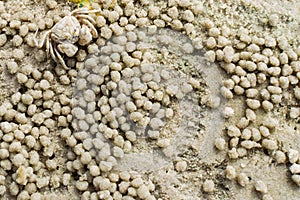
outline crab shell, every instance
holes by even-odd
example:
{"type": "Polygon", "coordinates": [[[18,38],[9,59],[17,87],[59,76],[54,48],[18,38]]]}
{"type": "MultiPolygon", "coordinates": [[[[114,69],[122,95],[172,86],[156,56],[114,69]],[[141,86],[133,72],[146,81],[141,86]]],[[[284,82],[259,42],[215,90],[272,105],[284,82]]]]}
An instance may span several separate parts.
{"type": "Polygon", "coordinates": [[[102,10],[90,10],[87,8],[80,8],[73,11],[63,18],[56,24],[52,28],[51,30],[45,32],[41,38],[40,43],[37,38],[38,29],[36,32],[33,39],[35,44],[38,48],[42,48],[45,44],[46,48],[47,54],[50,54],[54,61],[61,63],[65,69],[69,69],[65,63],[61,54],[62,53],[69,57],[73,57],[78,51],[77,43],[82,46],[88,45],[93,39],[98,37],[98,33],[94,25],[96,23],[94,19],[87,14],[93,13],[97,13],[102,10]]]}
{"type": "Polygon", "coordinates": [[[51,40],[55,41],[57,43],[69,43],[73,44],[77,42],[79,38],[80,34],[81,26],[77,18],[73,16],[65,16],[60,22],[53,26],[53,27],[51,30],[51,40]]]}
{"type": "Polygon", "coordinates": [[[90,32],[89,27],[83,24],[81,25],[79,21],[76,17],[72,16],[65,16],[62,20],[51,29],[51,40],[58,44],[57,47],[59,51],[65,54],[69,57],[71,57],[75,55],[78,50],[78,46],[74,45],[78,41],[79,45],[84,46],[88,44],[92,41],[94,35],[90,32]]]}

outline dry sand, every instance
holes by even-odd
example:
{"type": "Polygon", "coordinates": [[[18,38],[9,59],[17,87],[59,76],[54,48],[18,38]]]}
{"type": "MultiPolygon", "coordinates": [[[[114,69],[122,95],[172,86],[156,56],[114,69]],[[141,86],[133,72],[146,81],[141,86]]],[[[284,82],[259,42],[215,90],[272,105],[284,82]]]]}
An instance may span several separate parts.
{"type": "MultiPolygon", "coordinates": [[[[91,9],[102,8],[102,14],[91,14],[96,20],[95,26],[99,34],[89,45],[79,46],[79,52],[73,57],[65,60],[70,69],[65,70],[48,55],[44,47],[37,49],[32,40],[37,27],[41,36],[42,32],[48,30],[70,11],[76,9],[77,4],[60,0],[5,0],[0,2],[0,166],[0,199],[160,199],[164,200],[233,199],[295,200],[300,198],[300,185],[299,128],[300,111],[299,102],[300,57],[299,36],[300,3],[296,1],[181,1],[139,1],[121,0],[116,7],[110,6],[111,2],[94,0],[91,9]],[[134,32],[141,35],[134,43],[140,49],[135,58],[150,63],[155,72],[139,72],[141,64],[135,64],[134,72],[138,80],[145,80],[143,75],[163,76],[163,70],[171,76],[165,80],[158,81],[160,89],[169,99],[152,98],[143,93],[151,103],[161,104],[161,114],[153,114],[144,107],[139,108],[140,102],[130,95],[126,97],[138,107],[135,117],[121,105],[119,110],[125,111],[122,120],[128,122],[136,140],[125,134],[125,128],[116,127],[98,101],[102,97],[103,102],[122,93],[120,87],[113,89],[119,74],[123,82],[138,88],[139,81],[131,82],[134,78],[126,78],[124,74],[110,68],[115,74],[109,72],[103,77],[103,83],[89,86],[83,90],[77,88],[81,85],[78,77],[86,79],[85,74],[97,74],[93,67],[88,68],[88,58],[98,59],[97,65],[104,69],[111,52],[104,48],[118,42],[118,30],[111,27],[119,23],[124,35],[132,28],[121,24],[134,24],[134,32]],[[108,146],[110,157],[100,158],[105,152],[86,147],[78,132],[86,125],[79,122],[73,109],[81,103],[69,103],[86,95],[85,90],[100,88],[93,101],[97,103],[96,110],[101,110],[102,114],[85,132],[93,139],[97,138],[108,146]],[[44,96],[30,101],[25,94],[35,95],[30,90],[43,91],[44,96]],[[192,91],[182,95],[173,87],[182,86],[192,87],[192,91]],[[140,113],[145,120],[155,120],[141,129],[140,113]],[[158,136],[150,137],[150,132],[159,122],[158,136]],[[30,115],[31,104],[36,104],[35,114],[43,113],[39,116],[30,115]],[[39,72],[50,84],[48,90],[39,77],[39,72]],[[93,125],[103,127],[93,133],[93,125]],[[172,118],[164,115],[168,111],[173,112],[172,118]],[[155,16],[155,9],[160,9],[160,15],[155,16]],[[54,106],[60,107],[57,114],[54,106]],[[254,135],[258,129],[258,140],[254,135]],[[45,117],[40,124],[39,117],[45,117]],[[147,55],[139,58],[139,53],[147,55]],[[36,153],[40,156],[34,161],[36,153]],[[117,16],[115,12],[124,14],[117,16]],[[130,12],[137,13],[133,17],[130,12]],[[114,33],[110,35],[111,28],[114,33]]],[[[124,65],[122,69],[134,67],[124,65]]],[[[83,110],[87,116],[89,109],[83,110]]]]}

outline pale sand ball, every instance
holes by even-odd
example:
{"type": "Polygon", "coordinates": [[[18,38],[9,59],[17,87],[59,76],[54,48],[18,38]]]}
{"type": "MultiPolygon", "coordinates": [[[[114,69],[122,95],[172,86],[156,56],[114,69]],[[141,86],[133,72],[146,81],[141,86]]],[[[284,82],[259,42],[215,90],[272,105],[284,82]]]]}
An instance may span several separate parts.
{"type": "Polygon", "coordinates": [[[42,196],[43,195],[37,192],[36,192],[32,194],[30,198],[32,199],[30,200],[39,200],[43,198],[42,196]]]}
{"type": "Polygon", "coordinates": [[[149,7],[148,16],[148,17],[153,18],[155,18],[159,16],[160,12],[160,9],[156,6],[152,5],[149,7]]]}
{"type": "Polygon", "coordinates": [[[8,122],[1,122],[0,125],[1,130],[5,133],[8,133],[12,131],[12,125],[8,122]]]}
{"type": "Polygon", "coordinates": [[[250,109],[246,109],[246,118],[250,121],[256,121],[256,115],[254,111],[250,109]]]}
{"type": "Polygon", "coordinates": [[[241,137],[242,139],[249,140],[251,137],[252,133],[250,129],[249,128],[245,128],[242,132],[241,137]]]}
{"type": "Polygon", "coordinates": [[[21,73],[17,73],[17,79],[20,84],[23,84],[27,82],[28,78],[25,74],[21,73]]]}
{"type": "Polygon", "coordinates": [[[110,171],[112,168],[113,167],[111,162],[101,161],[99,166],[101,170],[101,171],[106,172],[110,171]]]}
{"type": "Polygon", "coordinates": [[[299,152],[298,151],[293,149],[289,149],[288,154],[287,152],[288,158],[290,163],[296,163],[298,161],[299,157],[299,152]]]}
{"type": "Polygon", "coordinates": [[[17,183],[13,182],[9,185],[10,194],[14,196],[16,196],[19,192],[19,185],[18,187],[17,183]]]}
{"type": "Polygon", "coordinates": [[[163,128],[164,123],[161,119],[157,118],[152,118],[150,122],[150,127],[154,130],[159,130],[162,126],[163,128]]]}
{"type": "Polygon", "coordinates": [[[4,195],[6,191],[6,189],[5,185],[1,185],[0,188],[0,195],[4,195]]]}
{"type": "Polygon", "coordinates": [[[143,185],[143,179],[141,177],[137,177],[139,178],[136,178],[131,181],[131,185],[136,188],[137,188],[143,185]]]}
{"type": "Polygon", "coordinates": [[[29,199],[30,197],[29,193],[25,190],[22,191],[18,194],[17,199],[24,200],[22,199],[26,200],[24,199],[29,199]]]}
{"type": "Polygon", "coordinates": [[[294,90],[294,94],[296,98],[296,99],[300,100],[300,88],[299,87],[295,87],[294,90]]]}
{"type": "Polygon", "coordinates": [[[7,41],[7,37],[6,34],[0,34],[0,46],[4,46],[7,41]]]}
{"type": "Polygon", "coordinates": [[[18,47],[22,44],[23,40],[21,36],[17,35],[15,35],[12,40],[13,45],[16,47],[18,47]]]}
{"type": "Polygon", "coordinates": [[[236,148],[233,148],[228,151],[228,155],[230,159],[237,159],[239,155],[236,148]]]}
{"type": "Polygon", "coordinates": [[[131,175],[130,174],[128,171],[123,171],[119,173],[119,177],[123,180],[125,181],[129,181],[131,175]]]}
{"type": "Polygon", "coordinates": [[[226,169],[226,178],[230,180],[231,180],[235,179],[237,175],[236,172],[235,168],[232,166],[227,166],[226,169]]]}
{"type": "Polygon", "coordinates": [[[247,117],[244,117],[240,118],[240,119],[237,124],[236,126],[241,129],[246,128],[249,124],[249,119],[245,118],[247,117]]]}
{"type": "Polygon", "coordinates": [[[256,191],[260,192],[264,194],[268,192],[267,186],[263,181],[259,180],[257,182],[256,180],[255,187],[256,191]]]}
{"type": "Polygon", "coordinates": [[[268,137],[270,134],[270,132],[268,128],[264,126],[261,126],[259,127],[260,133],[263,137],[268,137]]]}
{"type": "Polygon", "coordinates": [[[274,107],[272,103],[270,101],[266,100],[265,99],[262,103],[262,105],[263,109],[267,112],[271,111],[274,107]]]}
{"type": "MultiPolygon", "coordinates": [[[[16,62],[12,61],[8,61],[6,64],[6,65],[8,69],[9,73],[14,74],[18,72],[18,64],[16,62]]],[[[1,42],[0,45],[1,47],[1,42]]],[[[0,39],[1,41],[1,37],[0,39]]]]}
{"type": "Polygon", "coordinates": [[[214,180],[205,180],[202,186],[203,187],[203,191],[207,193],[211,193],[215,191],[215,185],[213,181],[214,180]]]}
{"type": "Polygon", "coordinates": [[[237,180],[240,185],[244,187],[248,184],[249,184],[249,180],[250,181],[248,176],[244,173],[240,173],[239,175],[238,173],[237,180]]]}
{"type": "Polygon", "coordinates": [[[16,60],[21,60],[25,57],[25,53],[24,53],[23,49],[14,49],[13,51],[13,55],[16,60]]]}
{"type": "Polygon", "coordinates": [[[300,188],[300,175],[292,175],[292,179],[294,183],[296,183],[300,188]]]}
{"type": "Polygon", "coordinates": [[[270,139],[263,139],[262,142],[262,146],[267,149],[270,150],[276,150],[278,149],[278,145],[276,140],[270,139]]]}
{"type": "Polygon", "coordinates": [[[212,49],[216,47],[217,43],[215,38],[213,37],[209,37],[206,42],[206,45],[208,49],[212,49]]]}
{"type": "Polygon", "coordinates": [[[231,92],[232,91],[227,88],[223,86],[222,86],[220,90],[222,96],[226,98],[227,99],[232,99],[233,97],[233,93],[231,92]]]}
{"type": "Polygon", "coordinates": [[[176,163],[175,168],[178,172],[182,172],[186,170],[187,168],[187,162],[185,161],[180,161],[176,163]]]}
{"type": "Polygon", "coordinates": [[[238,137],[234,137],[230,139],[229,144],[229,145],[232,149],[233,147],[236,148],[238,144],[240,139],[238,137]]]}
{"type": "Polygon", "coordinates": [[[169,146],[170,146],[171,142],[172,141],[168,138],[159,138],[157,142],[157,146],[162,147],[160,148],[165,148],[169,146]]]}
{"type": "Polygon", "coordinates": [[[165,117],[169,119],[173,117],[174,116],[174,112],[173,109],[169,108],[168,107],[165,111],[165,117]]]}
{"type": "Polygon", "coordinates": [[[255,147],[259,146],[261,146],[256,143],[256,142],[249,140],[245,140],[241,142],[241,146],[247,149],[251,149],[255,147]]]}
{"type": "Polygon", "coordinates": [[[55,170],[57,167],[57,165],[56,161],[52,159],[53,160],[48,159],[46,162],[46,167],[50,170],[55,170]]]}
{"type": "Polygon", "coordinates": [[[25,162],[25,158],[24,158],[23,154],[19,153],[17,154],[13,157],[12,162],[15,166],[19,167],[20,166],[25,162]]]}
{"type": "Polygon", "coordinates": [[[62,177],[62,183],[65,187],[66,186],[70,184],[71,177],[71,174],[67,173],[64,173],[62,177]]]}
{"type": "Polygon", "coordinates": [[[247,149],[243,148],[244,147],[239,147],[237,150],[238,156],[241,157],[241,158],[246,156],[247,154],[247,149]]]}
{"type": "Polygon", "coordinates": [[[300,116],[300,109],[296,107],[291,107],[290,112],[289,114],[290,118],[295,119],[300,116]]]}
{"type": "Polygon", "coordinates": [[[84,191],[88,189],[88,187],[89,183],[86,181],[76,181],[76,185],[75,183],[76,188],[80,191],[84,191]]]}
{"type": "Polygon", "coordinates": [[[299,174],[300,172],[300,165],[295,163],[289,168],[291,173],[294,174],[299,174]]]}
{"type": "Polygon", "coordinates": [[[81,155],[80,160],[83,164],[87,165],[88,164],[92,161],[92,157],[90,153],[88,152],[83,152],[81,155]]]}
{"type": "Polygon", "coordinates": [[[279,150],[275,152],[275,159],[277,163],[282,164],[280,163],[285,163],[286,161],[286,157],[285,153],[279,150]]]}
{"type": "Polygon", "coordinates": [[[159,131],[148,130],[147,135],[148,133],[148,136],[152,139],[158,139],[160,135],[159,131]]]}
{"type": "Polygon", "coordinates": [[[49,185],[50,177],[46,176],[46,177],[37,178],[36,183],[37,187],[40,188],[47,187],[45,186],[49,185]]]}
{"type": "Polygon", "coordinates": [[[137,193],[138,197],[143,198],[141,199],[145,199],[149,197],[150,195],[150,194],[149,190],[147,186],[143,184],[144,185],[140,186],[137,190],[137,193]]]}
{"type": "Polygon", "coordinates": [[[124,157],[124,152],[120,147],[116,147],[116,145],[113,149],[113,154],[116,158],[120,158],[124,157]]]}
{"type": "Polygon", "coordinates": [[[239,128],[234,125],[229,125],[227,128],[227,133],[229,137],[239,137],[241,134],[241,132],[239,128]]]}
{"type": "Polygon", "coordinates": [[[226,143],[225,139],[221,138],[217,138],[215,141],[215,147],[219,150],[224,150],[226,147],[226,143]]]}
{"type": "Polygon", "coordinates": [[[133,196],[137,196],[137,192],[135,188],[131,187],[129,187],[128,190],[128,195],[133,196]]]}
{"type": "Polygon", "coordinates": [[[246,102],[248,107],[254,110],[258,109],[260,106],[261,105],[259,101],[254,99],[247,99],[246,102]]]}
{"type": "MultiPolygon", "coordinates": [[[[216,54],[215,51],[211,50],[210,50],[205,53],[205,57],[208,62],[214,62],[216,58],[216,54]]],[[[224,97],[226,97],[225,95],[224,97]]]]}

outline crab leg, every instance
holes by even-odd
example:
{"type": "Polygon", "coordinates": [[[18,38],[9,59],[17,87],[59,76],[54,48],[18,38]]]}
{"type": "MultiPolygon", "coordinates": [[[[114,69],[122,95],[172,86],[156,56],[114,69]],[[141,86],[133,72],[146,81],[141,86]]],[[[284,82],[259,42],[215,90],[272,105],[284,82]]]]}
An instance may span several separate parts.
{"type": "Polygon", "coordinates": [[[85,14],[94,13],[101,12],[101,9],[95,10],[89,10],[89,9],[85,7],[83,8],[76,9],[70,13],[72,14],[70,15],[85,14]]]}
{"type": "Polygon", "coordinates": [[[97,13],[103,11],[100,9],[96,10],[89,10],[88,13],[97,13]]]}
{"type": "Polygon", "coordinates": [[[89,20],[92,24],[96,24],[96,22],[91,16],[82,14],[78,14],[80,15],[76,15],[76,18],[80,19],[84,19],[89,20]]]}
{"type": "Polygon", "coordinates": [[[70,15],[73,15],[79,13],[88,13],[88,10],[90,10],[86,7],[82,7],[84,8],[79,8],[72,11],[70,15]]]}
{"type": "MultiPolygon", "coordinates": [[[[49,45],[47,50],[50,51],[50,54],[52,58],[56,63],[57,61],[57,59],[53,50],[53,47],[50,41],[49,44],[49,45]]],[[[48,39],[48,41],[49,41],[49,40],[48,39]]]]}
{"type": "Polygon", "coordinates": [[[68,69],[68,68],[65,63],[62,57],[56,48],[55,46],[54,50],[59,61],[59,63],[61,63],[64,69],[68,69]]]}
{"type": "MultiPolygon", "coordinates": [[[[50,44],[50,41],[49,36],[46,40],[46,50],[47,58],[49,54],[49,50],[52,50],[49,48],[53,46],[50,44]]],[[[52,51],[53,53],[53,48],[52,51]]]]}
{"type": "Polygon", "coordinates": [[[84,24],[88,27],[89,27],[90,31],[91,29],[91,33],[93,37],[93,38],[97,38],[98,37],[98,33],[96,29],[92,23],[86,19],[79,19],[79,22],[83,22],[81,23],[84,24]]]}
{"type": "Polygon", "coordinates": [[[44,33],[44,36],[43,34],[41,41],[40,39],[40,43],[38,43],[37,37],[36,37],[38,32],[38,28],[34,36],[34,41],[35,45],[39,48],[42,48],[43,44],[44,46],[45,41],[49,34],[50,34],[51,30],[48,31],[44,33]]]}

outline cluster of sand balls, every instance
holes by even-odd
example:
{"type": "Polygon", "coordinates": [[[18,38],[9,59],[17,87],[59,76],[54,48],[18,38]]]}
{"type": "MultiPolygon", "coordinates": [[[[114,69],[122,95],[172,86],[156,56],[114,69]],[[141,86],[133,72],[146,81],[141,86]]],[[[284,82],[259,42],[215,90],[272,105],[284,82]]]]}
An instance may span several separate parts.
{"type": "MultiPolygon", "coordinates": [[[[130,153],[136,141],[140,138],[144,138],[155,141],[157,147],[166,148],[171,145],[171,139],[160,135],[161,130],[164,126],[166,121],[174,116],[174,111],[171,106],[171,104],[181,99],[193,90],[193,86],[184,79],[179,73],[167,66],[157,64],[150,62],[154,58],[149,52],[143,53],[145,45],[143,38],[152,36],[146,33],[147,29],[140,31],[135,31],[129,32],[124,35],[114,37],[106,45],[101,47],[99,54],[89,57],[84,63],[82,68],[78,73],[72,100],[72,108],[71,112],[73,117],[72,121],[73,133],[70,132],[65,138],[67,143],[74,151],[77,156],[74,161],[68,161],[71,163],[80,163],[81,167],[74,170],[81,170],[86,165],[93,177],[89,184],[93,184],[93,180],[97,179],[99,175],[109,174],[114,173],[113,169],[126,153],[130,153]]],[[[78,190],[85,191],[87,186],[86,187],[78,190]]],[[[146,198],[139,194],[137,195],[141,198],[146,198]]]]}
{"type": "MultiPolygon", "coordinates": [[[[83,199],[133,199],[137,198],[146,199],[156,199],[151,193],[154,189],[154,184],[149,180],[145,179],[137,172],[122,171],[118,172],[113,170],[117,163],[125,154],[130,152],[134,143],[138,137],[154,140],[158,148],[165,148],[171,145],[171,139],[160,137],[160,130],[165,126],[165,121],[173,117],[175,112],[172,108],[171,104],[181,99],[199,85],[193,78],[189,82],[177,72],[167,66],[150,63],[154,58],[151,53],[142,51],[149,46],[137,42],[148,36],[145,31],[136,32],[132,31],[124,35],[116,37],[101,48],[99,54],[92,56],[83,62],[77,64],[78,72],[70,70],[70,74],[77,74],[72,91],[58,83],[66,85],[70,81],[69,77],[63,74],[56,81],[54,73],[47,70],[41,72],[30,65],[20,66],[14,61],[7,62],[7,70],[15,76],[22,89],[11,96],[10,102],[2,103],[0,116],[2,120],[0,126],[2,135],[1,152],[1,160],[0,164],[5,173],[11,170],[15,171],[11,179],[6,180],[5,176],[1,177],[2,186],[0,190],[3,196],[6,192],[20,199],[37,199],[48,196],[38,191],[48,188],[54,189],[63,186],[74,187],[81,193],[83,199]],[[59,160],[59,146],[55,143],[62,139],[71,148],[64,159],[59,160]],[[8,182],[9,188],[4,187],[8,182]],[[65,165],[65,169],[60,167],[65,165]],[[91,192],[89,188],[94,188],[91,192]]],[[[181,51],[193,53],[192,44],[186,44],[181,51]]],[[[170,38],[161,36],[154,39],[166,43],[171,42],[170,38]]],[[[153,34],[156,30],[145,29],[153,34]]],[[[177,169],[182,170],[178,164],[177,169]]],[[[185,167],[186,163],[182,162],[185,167]]]]}
{"type": "MultiPolygon", "coordinates": [[[[137,173],[126,171],[117,172],[112,170],[120,158],[132,150],[132,146],[138,137],[147,138],[154,141],[158,148],[165,148],[171,145],[171,139],[164,137],[160,137],[160,130],[165,125],[165,121],[173,117],[175,110],[170,106],[174,101],[179,100],[199,85],[193,78],[189,82],[179,76],[179,73],[169,69],[165,66],[151,64],[153,58],[151,53],[144,53],[148,46],[139,45],[135,42],[149,36],[144,32],[138,33],[130,31],[139,26],[145,26],[149,24],[147,13],[141,12],[134,17],[135,10],[133,2],[128,2],[124,10],[125,16],[121,17],[123,10],[117,5],[115,11],[104,10],[102,14],[96,17],[96,27],[99,28],[100,37],[97,42],[89,45],[86,50],[80,49],[76,57],[78,63],[74,64],[72,58],[67,64],[71,67],[67,72],[59,67],[47,70],[43,68],[39,69],[30,64],[21,64],[26,52],[23,46],[35,47],[32,38],[36,30],[42,31],[50,28],[62,18],[53,12],[57,5],[55,1],[47,1],[47,5],[50,10],[43,19],[39,14],[36,18],[31,13],[26,11],[22,16],[18,10],[11,9],[1,20],[1,27],[10,26],[0,36],[0,46],[7,47],[10,43],[7,36],[13,35],[13,46],[17,48],[4,58],[9,59],[5,64],[7,71],[16,77],[19,89],[9,100],[1,105],[0,113],[1,121],[1,159],[0,164],[2,172],[1,179],[0,195],[9,195],[18,199],[38,199],[51,197],[45,191],[57,189],[61,187],[74,188],[81,193],[83,199],[153,199],[154,184],[137,173]],[[121,35],[125,30],[129,32],[124,36],[116,37],[113,45],[103,46],[98,57],[92,57],[86,60],[87,53],[98,53],[98,45],[113,35],[121,35]],[[59,148],[65,144],[70,147],[63,157],[59,148]],[[69,85],[74,84],[75,92],[69,85]],[[70,69],[73,65],[78,71],[70,69]],[[13,175],[8,177],[12,170],[13,175]]],[[[157,6],[149,6],[149,16],[156,22],[147,30],[151,34],[155,34],[158,27],[163,27],[170,23],[170,18],[164,15],[164,19],[158,19],[160,14],[157,6]]],[[[174,20],[174,27],[178,29],[186,29],[189,33],[193,33],[193,25],[189,22],[185,28],[180,20],[174,20]]],[[[47,60],[44,50],[39,50],[34,57],[40,64],[47,60]]],[[[193,53],[193,46],[189,43],[183,45],[183,53],[193,53]]],[[[186,170],[186,162],[182,161],[175,166],[178,171],[186,170]]],[[[165,44],[172,43],[172,37],[160,37],[161,42],[165,44]]],[[[183,17],[189,21],[193,21],[193,14],[189,10],[183,17]]],[[[187,1],[180,6],[185,8],[191,6],[187,1]]],[[[1,1],[1,11],[7,9],[1,1]]],[[[178,8],[174,7],[172,12],[178,8]]]]}
{"type": "MultiPolygon", "coordinates": [[[[23,66],[16,75],[17,80],[21,86],[20,90],[11,96],[11,100],[2,104],[0,110],[1,121],[0,125],[1,131],[1,164],[2,173],[5,177],[2,179],[2,183],[9,186],[1,188],[1,195],[8,193],[13,196],[17,196],[20,199],[28,199],[31,195],[34,200],[40,195],[37,191],[43,188],[51,186],[57,188],[60,186],[64,175],[54,171],[59,168],[59,161],[55,159],[57,147],[53,141],[55,139],[52,134],[56,127],[58,118],[63,118],[67,119],[70,112],[69,99],[63,91],[55,93],[51,88],[50,83],[54,82],[54,75],[49,71],[40,72],[29,65],[23,66]],[[8,176],[9,171],[13,171],[12,177],[8,176]]],[[[7,67],[17,65],[14,61],[7,63],[7,67]]]]}
{"type": "MultiPolygon", "coordinates": [[[[236,169],[233,166],[229,165],[226,167],[225,174],[226,178],[230,180],[236,180],[239,185],[243,187],[244,187],[250,183],[250,180],[246,173],[242,172],[241,173],[237,173],[236,169]]],[[[261,195],[262,199],[272,199],[272,198],[268,192],[268,188],[266,183],[261,180],[256,180],[254,184],[255,191],[259,192],[261,195]]]]}
{"type": "MultiPolygon", "coordinates": [[[[208,61],[213,62],[217,61],[230,77],[224,81],[220,91],[223,97],[229,100],[233,99],[237,96],[243,96],[245,104],[245,112],[242,117],[233,124],[227,126],[225,131],[228,138],[228,142],[223,138],[216,138],[215,145],[218,150],[228,149],[228,157],[233,160],[246,156],[248,151],[255,149],[267,149],[278,164],[289,162],[293,164],[292,170],[292,174],[297,173],[295,169],[297,165],[288,158],[289,152],[280,149],[279,142],[272,134],[278,126],[278,121],[270,116],[261,121],[257,121],[257,113],[261,113],[261,109],[266,114],[270,113],[283,105],[289,106],[288,115],[290,119],[297,119],[299,115],[298,101],[300,100],[298,82],[299,84],[300,49],[290,44],[288,40],[284,35],[278,36],[274,36],[267,34],[260,37],[258,33],[253,34],[249,29],[241,28],[233,32],[232,30],[225,26],[219,27],[214,26],[213,22],[209,21],[205,23],[208,33],[208,37],[205,42],[205,47],[209,50],[205,53],[208,61]],[[227,37],[233,37],[233,40],[228,40],[227,37]]],[[[223,116],[228,119],[234,116],[234,110],[230,107],[226,107],[223,112],[223,116]]],[[[245,186],[249,182],[248,178],[245,174],[237,179],[241,186],[245,186]]],[[[299,180],[298,175],[293,175],[292,179],[298,184],[299,180]]],[[[295,159],[299,160],[298,154],[295,159]]],[[[274,18],[273,14],[270,18],[274,18]]]]}
{"type": "MultiPolygon", "coordinates": [[[[46,191],[63,187],[75,188],[82,193],[82,199],[153,199],[154,186],[151,181],[142,179],[140,174],[129,172],[113,172],[113,168],[126,152],[130,152],[137,137],[146,137],[156,141],[157,146],[163,148],[169,146],[171,142],[169,138],[160,138],[160,129],[165,125],[164,121],[174,116],[174,110],[170,107],[173,100],[179,99],[193,90],[192,86],[164,67],[152,65],[146,62],[151,60],[151,54],[143,53],[143,46],[139,47],[134,43],[137,38],[136,33],[132,32],[125,37],[120,37],[113,48],[117,48],[116,52],[110,54],[109,46],[103,47],[102,54],[109,54],[104,58],[91,58],[82,63],[76,63],[77,69],[63,70],[58,67],[49,70],[39,69],[30,64],[22,64],[26,51],[24,45],[35,47],[32,38],[36,30],[42,31],[50,28],[62,18],[53,11],[57,6],[56,1],[46,1],[49,11],[46,16],[35,15],[27,10],[20,12],[25,6],[20,2],[14,2],[9,10],[4,3],[0,1],[0,12],[8,12],[1,16],[0,26],[7,31],[0,34],[0,46],[6,47],[10,44],[9,37],[13,36],[12,42],[14,49],[11,54],[5,54],[5,59],[9,59],[5,64],[7,71],[15,76],[20,88],[9,100],[1,105],[0,113],[1,121],[1,180],[0,195],[10,195],[19,199],[33,199],[48,198],[46,191]],[[71,148],[62,157],[59,146],[66,144],[71,148]],[[73,95],[70,85],[76,79],[75,90],[73,95]],[[167,82],[176,76],[175,82],[167,82]],[[98,63],[99,59],[106,63],[98,63]],[[8,177],[12,170],[13,175],[8,177]]],[[[156,27],[164,27],[173,20],[165,14],[163,20],[159,18],[160,12],[158,7],[150,5],[149,14],[145,11],[139,12],[135,15],[136,10],[132,1],[126,4],[124,11],[117,5],[114,11],[104,10],[96,19],[96,24],[101,37],[97,40],[97,44],[101,44],[113,35],[119,35],[126,31],[132,30],[137,26],[145,26],[149,24],[148,16],[155,21],[149,30],[155,33],[156,27]]],[[[81,48],[76,57],[77,61],[84,61],[88,53],[98,52],[98,46],[94,43],[87,47],[87,51],[81,48]]],[[[47,59],[44,50],[39,50],[35,55],[37,62],[42,63],[47,59]]],[[[180,20],[174,20],[174,27],[181,30],[183,26],[180,20]]],[[[193,21],[193,14],[189,10],[184,17],[188,21],[193,21]]],[[[192,33],[193,25],[189,22],[184,29],[192,33]]],[[[185,8],[192,5],[186,1],[180,6],[185,8]]],[[[189,44],[184,49],[189,52],[193,49],[189,44]]],[[[72,61],[67,63],[71,67],[76,65],[72,61]]],[[[193,80],[192,84],[197,85],[197,81],[193,80]]],[[[176,12],[176,5],[172,10],[176,12]]],[[[173,12],[172,17],[176,17],[173,12]]],[[[179,164],[178,169],[182,169],[179,164]]]]}
{"type": "MultiPolygon", "coordinates": [[[[283,154],[282,157],[285,159],[282,159],[284,162],[286,158],[291,164],[289,171],[291,172],[292,176],[292,180],[299,186],[300,186],[300,166],[299,151],[298,151],[294,149],[290,149],[287,154],[287,158],[283,154]]],[[[275,156],[279,157],[280,156],[275,154],[275,156]]]]}
{"type": "MultiPolygon", "coordinates": [[[[16,0],[8,13],[4,14],[6,2],[0,2],[0,28],[6,28],[0,35],[0,46],[5,48],[12,44],[13,50],[6,54],[0,54],[1,58],[9,59],[5,64],[7,71],[15,77],[21,89],[11,96],[10,100],[0,105],[0,159],[1,172],[0,179],[0,195],[8,194],[19,199],[39,199],[46,196],[41,191],[63,187],[73,187],[80,191],[83,199],[153,199],[154,184],[137,173],[125,171],[117,172],[113,170],[120,159],[134,148],[134,143],[141,137],[151,140],[160,148],[167,148],[173,142],[169,137],[161,137],[160,129],[164,127],[167,120],[173,117],[176,111],[172,106],[173,102],[179,100],[199,85],[195,80],[185,81],[172,71],[162,66],[150,63],[156,60],[147,50],[152,47],[142,44],[138,45],[136,41],[149,37],[145,32],[133,32],[136,27],[148,26],[148,34],[155,34],[158,28],[171,27],[193,37],[193,44],[182,44],[182,51],[186,54],[193,53],[193,48],[200,49],[204,46],[206,50],[206,59],[211,62],[219,62],[230,78],[224,81],[220,93],[227,99],[232,99],[237,95],[246,97],[245,102],[247,108],[244,116],[237,123],[226,128],[227,140],[219,137],[215,142],[216,148],[220,150],[228,149],[228,157],[233,160],[246,156],[248,151],[263,148],[269,150],[278,164],[291,163],[290,171],[294,182],[299,185],[299,156],[298,151],[291,149],[287,152],[281,149],[277,141],[272,135],[278,122],[269,118],[262,122],[257,121],[257,112],[262,110],[269,114],[281,104],[290,104],[289,115],[290,119],[298,119],[300,111],[296,104],[289,103],[300,100],[300,90],[298,86],[300,65],[299,61],[300,49],[290,45],[287,38],[268,35],[259,36],[244,28],[233,30],[226,26],[218,27],[210,20],[206,20],[203,24],[207,32],[206,36],[201,35],[195,27],[195,17],[204,11],[200,2],[192,2],[188,0],[176,1],[169,1],[167,10],[146,1],[141,1],[143,8],[136,7],[133,1],[121,1],[122,8],[117,4],[113,10],[104,8],[101,15],[95,16],[96,24],[100,36],[97,41],[79,50],[76,56],[78,63],[71,59],[66,63],[71,67],[77,68],[66,71],[57,67],[53,70],[38,69],[29,64],[22,64],[26,51],[24,44],[33,47],[32,36],[36,30],[42,31],[50,28],[62,18],[54,10],[57,6],[57,1],[47,0],[46,4],[49,10],[45,16],[36,16],[27,9],[25,13],[19,12],[26,7],[16,0]],[[70,148],[63,157],[58,149],[61,139],[70,148]],[[99,55],[89,57],[86,61],[87,54],[98,53],[98,45],[102,45],[114,35],[119,35],[101,48],[99,55]]],[[[236,174],[235,169],[228,165],[226,169],[226,177],[231,180],[236,180],[242,186],[249,184],[249,179],[245,173],[236,174]]],[[[269,198],[265,184],[258,180],[254,188],[263,194],[265,199],[269,198]]],[[[210,193],[216,191],[213,181],[207,180],[203,186],[203,190],[210,193]]],[[[35,57],[40,63],[46,60],[44,49],[36,53],[35,57]]],[[[229,120],[234,114],[234,109],[226,107],[223,114],[229,120]]],[[[271,26],[276,26],[279,16],[271,15],[269,22],[271,26]]],[[[163,43],[173,42],[172,38],[153,38],[163,43]]],[[[183,167],[177,166],[178,171],[185,171],[187,162],[182,162],[183,167]]],[[[161,54],[169,54],[162,49],[161,54]]]]}

